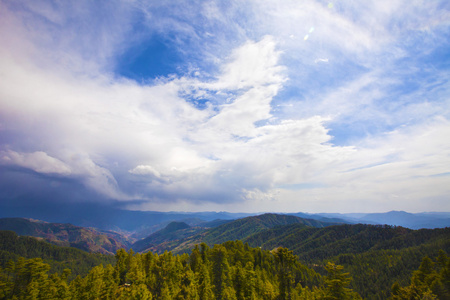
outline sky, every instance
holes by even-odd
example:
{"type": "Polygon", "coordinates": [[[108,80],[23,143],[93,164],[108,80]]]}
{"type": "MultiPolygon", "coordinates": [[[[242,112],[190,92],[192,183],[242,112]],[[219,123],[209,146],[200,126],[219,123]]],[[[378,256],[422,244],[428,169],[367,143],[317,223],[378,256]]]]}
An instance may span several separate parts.
{"type": "Polygon", "coordinates": [[[285,212],[382,212],[400,210],[411,212],[450,211],[450,5],[448,1],[355,0],[317,1],[310,0],[186,1],[121,0],[103,1],[0,0],[0,204],[2,208],[45,209],[77,203],[112,205],[134,210],[171,211],[285,212]]]}

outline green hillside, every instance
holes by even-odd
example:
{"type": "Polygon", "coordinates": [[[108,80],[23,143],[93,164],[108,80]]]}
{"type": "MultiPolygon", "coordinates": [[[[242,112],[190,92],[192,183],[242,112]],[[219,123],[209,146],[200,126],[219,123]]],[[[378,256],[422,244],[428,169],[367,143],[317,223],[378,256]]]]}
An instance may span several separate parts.
{"type": "Polygon", "coordinates": [[[204,228],[198,227],[191,227],[187,224],[183,222],[172,222],[164,228],[152,234],[146,238],[138,241],[134,243],[131,247],[134,251],[140,252],[144,252],[151,251],[157,253],[163,253],[168,250],[169,251],[178,246],[183,239],[189,238],[205,230],[204,228]]]}
{"type": "MultiPolygon", "coordinates": [[[[252,246],[264,249],[272,249],[282,246],[291,249],[299,258],[303,262],[311,266],[321,266],[328,261],[333,261],[342,265],[351,272],[354,279],[352,287],[363,296],[369,299],[386,299],[390,292],[391,285],[396,281],[406,284],[411,272],[419,266],[421,258],[427,255],[431,257],[438,255],[439,249],[450,252],[450,228],[440,229],[432,229],[412,230],[400,227],[365,225],[342,225],[323,228],[315,228],[307,227],[297,224],[270,229],[257,233],[243,240],[252,246]]],[[[322,267],[318,267],[319,272],[322,267]]]]}
{"type": "Polygon", "coordinates": [[[331,224],[309,219],[303,219],[295,216],[275,214],[262,214],[264,215],[254,216],[236,220],[209,230],[206,233],[202,238],[202,241],[210,245],[222,243],[229,240],[241,240],[251,235],[270,228],[292,224],[296,224],[303,227],[324,227],[331,224]]]}
{"type": "Polygon", "coordinates": [[[166,249],[178,253],[189,252],[195,244],[205,243],[210,246],[223,243],[227,241],[239,240],[243,240],[252,235],[269,229],[292,224],[302,227],[317,227],[321,228],[336,224],[307,219],[303,219],[295,216],[279,214],[264,214],[262,215],[248,217],[228,222],[219,226],[201,231],[197,234],[177,241],[178,244],[173,243],[170,249],[166,249]]]}
{"type": "Polygon", "coordinates": [[[177,253],[189,252],[195,245],[203,242],[211,246],[215,244],[220,244],[230,240],[241,240],[253,234],[267,229],[289,224],[300,224],[303,226],[309,226],[322,227],[334,224],[312,220],[308,220],[293,216],[276,214],[263,214],[263,215],[248,217],[232,221],[221,222],[214,222],[221,225],[212,228],[196,227],[192,227],[182,222],[172,222],[165,228],[150,235],[146,238],[134,243],[131,247],[134,251],[141,252],[152,251],[158,253],[162,253],[167,250],[177,253]]]}
{"type": "Polygon", "coordinates": [[[16,261],[20,257],[29,258],[40,258],[51,266],[50,273],[61,272],[66,268],[72,269],[72,276],[79,275],[86,275],[92,267],[102,264],[110,264],[115,262],[115,257],[110,255],[105,255],[97,253],[90,253],[74,248],[57,246],[33,237],[23,236],[18,236],[15,232],[9,231],[0,231],[0,267],[4,268],[10,260],[16,261]]]}
{"type": "Polygon", "coordinates": [[[51,243],[59,246],[72,247],[91,252],[95,252],[114,255],[117,250],[121,248],[127,248],[129,244],[124,236],[114,232],[102,231],[91,228],[87,228],[76,226],[69,224],[51,223],[35,220],[20,218],[2,218],[0,221],[0,230],[11,230],[22,236],[30,236],[42,238],[51,243]]]}

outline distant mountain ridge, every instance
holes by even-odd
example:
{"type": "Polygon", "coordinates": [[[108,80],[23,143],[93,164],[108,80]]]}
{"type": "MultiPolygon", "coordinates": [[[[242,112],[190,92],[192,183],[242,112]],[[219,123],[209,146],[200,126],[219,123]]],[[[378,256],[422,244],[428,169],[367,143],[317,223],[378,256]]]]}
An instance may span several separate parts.
{"type": "MultiPolygon", "coordinates": [[[[121,232],[138,239],[142,238],[164,227],[172,221],[181,221],[193,226],[199,226],[201,222],[209,222],[215,220],[234,220],[251,216],[260,215],[264,212],[254,213],[205,212],[179,212],[135,211],[122,209],[123,203],[118,202],[113,206],[97,203],[84,202],[80,203],[68,203],[61,207],[56,207],[52,210],[45,211],[32,209],[25,210],[21,207],[0,207],[0,218],[20,217],[37,219],[55,223],[69,223],[77,226],[98,228],[102,230],[121,232]]],[[[408,219],[397,219],[391,212],[374,214],[366,213],[316,213],[297,212],[293,213],[277,213],[297,216],[306,219],[314,219],[319,221],[341,223],[358,224],[384,224],[401,226],[413,229],[428,228],[442,228],[450,226],[450,212],[444,213],[414,213],[409,215],[408,219]],[[390,216],[383,219],[383,214],[390,214],[390,216]],[[363,218],[368,215],[368,219],[363,218]]]]}
{"type": "Polygon", "coordinates": [[[319,216],[329,218],[336,218],[341,219],[349,223],[373,224],[401,226],[412,229],[429,229],[450,227],[450,213],[438,213],[434,212],[424,213],[410,213],[403,211],[389,211],[391,212],[379,213],[371,213],[367,214],[357,213],[342,214],[328,213],[316,214],[311,217],[319,216]]]}
{"type": "Polygon", "coordinates": [[[61,246],[77,248],[89,252],[96,252],[106,254],[115,254],[118,249],[123,248],[128,248],[129,244],[125,237],[115,232],[103,231],[95,229],[76,226],[70,224],[50,223],[37,220],[21,218],[4,218],[0,220],[0,230],[9,230],[14,232],[21,236],[30,236],[43,239],[53,244],[61,246]]]}
{"type": "Polygon", "coordinates": [[[450,217],[441,216],[434,214],[413,214],[402,211],[392,211],[385,213],[374,213],[365,215],[361,220],[368,221],[383,224],[393,225],[407,227],[412,229],[431,228],[441,228],[450,226],[450,217]]]}
{"type": "Polygon", "coordinates": [[[97,228],[102,230],[113,231],[134,232],[157,225],[174,221],[184,221],[188,219],[197,219],[201,222],[206,222],[219,219],[226,220],[231,220],[254,215],[256,213],[240,213],[218,212],[169,212],[147,211],[137,211],[121,209],[95,203],[68,203],[62,208],[65,210],[49,211],[50,212],[30,210],[30,211],[19,210],[9,207],[6,209],[0,209],[0,218],[13,218],[17,217],[38,219],[54,223],[69,223],[76,226],[97,228]],[[70,214],[66,213],[70,210],[70,214]]]}

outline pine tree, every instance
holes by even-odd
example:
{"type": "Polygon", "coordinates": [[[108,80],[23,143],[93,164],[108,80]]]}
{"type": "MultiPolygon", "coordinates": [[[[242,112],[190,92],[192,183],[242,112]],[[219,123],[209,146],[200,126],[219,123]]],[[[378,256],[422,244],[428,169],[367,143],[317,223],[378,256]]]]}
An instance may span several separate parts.
{"type": "Polygon", "coordinates": [[[83,299],[101,299],[101,297],[105,288],[105,284],[103,280],[104,276],[104,269],[102,265],[100,265],[93,268],[86,277],[85,280],[86,281],[85,288],[83,295],[83,299]]]}
{"type": "Polygon", "coordinates": [[[326,294],[325,299],[330,300],[353,299],[361,299],[361,297],[346,286],[350,285],[351,279],[349,273],[343,273],[343,266],[333,264],[335,263],[328,262],[325,268],[328,273],[325,280],[326,288],[326,294]]]}
{"type": "Polygon", "coordinates": [[[211,283],[211,279],[210,278],[209,273],[205,264],[200,265],[200,271],[198,274],[199,292],[199,296],[200,300],[204,300],[215,299],[215,296],[213,291],[214,287],[211,283]]]}
{"type": "Polygon", "coordinates": [[[216,299],[221,300],[224,294],[225,288],[231,285],[231,280],[229,272],[230,268],[227,259],[227,251],[225,247],[221,245],[215,245],[211,251],[212,271],[212,276],[214,287],[214,294],[216,295],[216,299]]]}
{"type": "Polygon", "coordinates": [[[285,248],[280,247],[274,251],[277,272],[279,283],[279,299],[291,299],[291,294],[295,284],[294,277],[294,270],[297,259],[292,252],[285,248]]]}
{"type": "Polygon", "coordinates": [[[121,285],[125,283],[126,279],[127,268],[128,254],[124,249],[120,249],[116,252],[115,277],[116,279],[119,283],[121,285]]]}
{"type": "Polygon", "coordinates": [[[119,284],[118,285],[119,282],[115,280],[114,273],[115,271],[113,267],[109,264],[104,268],[103,275],[103,280],[104,286],[103,290],[101,294],[101,299],[107,300],[111,300],[115,299],[115,296],[116,290],[119,284]]]}

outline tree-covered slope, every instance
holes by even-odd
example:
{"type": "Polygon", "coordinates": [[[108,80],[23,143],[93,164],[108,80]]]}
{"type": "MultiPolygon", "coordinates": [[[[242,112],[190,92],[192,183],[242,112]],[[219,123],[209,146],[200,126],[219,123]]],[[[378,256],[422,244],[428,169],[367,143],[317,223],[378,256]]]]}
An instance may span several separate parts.
{"type": "Polygon", "coordinates": [[[306,227],[310,226],[319,227],[331,226],[335,223],[328,223],[315,220],[303,219],[295,216],[280,214],[265,214],[261,215],[248,217],[228,222],[213,228],[202,228],[194,227],[187,229],[178,230],[173,233],[165,234],[158,232],[150,236],[143,241],[139,241],[132,246],[133,250],[139,251],[152,250],[161,253],[165,250],[172,251],[175,253],[189,252],[195,244],[205,243],[210,246],[223,243],[227,241],[242,240],[254,234],[268,229],[290,224],[298,224],[299,226],[306,227]]]}
{"type": "Polygon", "coordinates": [[[206,229],[199,227],[192,227],[187,224],[183,222],[171,222],[164,228],[150,235],[146,238],[138,241],[134,243],[131,247],[134,251],[141,252],[151,251],[157,253],[163,253],[167,250],[171,251],[173,247],[178,245],[181,240],[188,238],[206,229]]]}
{"type": "Polygon", "coordinates": [[[392,295],[391,300],[427,299],[450,299],[450,259],[444,251],[440,250],[438,255],[434,260],[427,256],[423,257],[422,261],[418,269],[414,271],[409,282],[409,286],[403,287],[397,282],[393,284],[391,291],[392,295]]]}
{"type": "Polygon", "coordinates": [[[389,294],[391,285],[396,281],[404,284],[411,272],[418,267],[422,256],[436,256],[439,249],[450,252],[450,228],[413,230],[400,227],[367,225],[343,225],[320,228],[306,227],[296,224],[264,230],[245,239],[251,246],[272,249],[281,246],[292,249],[301,261],[311,266],[321,266],[329,260],[345,266],[352,274],[354,279],[353,286],[361,295],[369,299],[386,299],[389,294]]]}
{"type": "Polygon", "coordinates": [[[20,218],[2,218],[0,221],[0,230],[11,230],[22,236],[30,236],[42,238],[51,243],[62,246],[72,247],[91,252],[96,252],[113,255],[119,248],[127,248],[129,245],[125,237],[115,232],[102,231],[91,228],[87,228],[76,226],[69,224],[51,223],[35,220],[20,218]]]}
{"type": "Polygon", "coordinates": [[[271,228],[274,228],[291,224],[295,224],[300,227],[325,227],[333,224],[310,219],[305,219],[290,215],[274,214],[263,214],[263,215],[248,217],[224,224],[206,231],[201,240],[210,245],[219,244],[229,240],[242,240],[252,235],[271,228]]]}
{"type": "Polygon", "coordinates": [[[354,254],[361,253],[371,250],[388,250],[386,249],[398,250],[411,247],[420,246],[427,243],[432,243],[436,241],[450,241],[444,237],[450,237],[450,228],[438,229],[430,229],[412,230],[401,227],[366,225],[359,224],[355,225],[339,225],[322,228],[307,227],[297,224],[293,224],[259,232],[244,239],[244,241],[253,246],[259,246],[265,249],[272,249],[280,246],[287,247],[293,251],[302,260],[306,262],[314,262],[345,253],[350,253],[354,254]]]}
{"type": "Polygon", "coordinates": [[[90,253],[74,248],[57,246],[33,237],[25,236],[18,236],[15,232],[9,231],[0,231],[0,267],[4,268],[9,260],[16,261],[19,257],[30,258],[41,258],[51,266],[50,273],[63,271],[63,269],[68,268],[72,270],[72,275],[84,275],[88,273],[91,268],[100,264],[107,264],[116,262],[114,256],[110,255],[105,255],[97,253],[90,253]]]}

